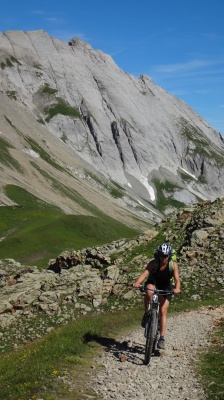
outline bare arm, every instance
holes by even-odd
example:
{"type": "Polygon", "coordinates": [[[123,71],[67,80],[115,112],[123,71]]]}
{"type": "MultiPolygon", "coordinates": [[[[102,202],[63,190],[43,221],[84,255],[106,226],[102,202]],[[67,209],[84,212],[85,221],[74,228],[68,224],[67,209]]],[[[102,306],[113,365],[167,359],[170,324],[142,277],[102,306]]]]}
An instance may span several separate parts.
{"type": "Polygon", "coordinates": [[[178,266],[176,262],[173,262],[174,268],[174,276],[175,286],[174,291],[173,289],[174,294],[179,294],[181,292],[180,287],[181,285],[179,275],[179,271],[178,266]]]}
{"type": "Polygon", "coordinates": [[[149,275],[153,267],[153,264],[154,260],[151,260],[148,264],[143,272],[136,280],[133,284],[133,286],[137,288],[140,287],[142,282],[147,278],[148,278],[149,275]]]}

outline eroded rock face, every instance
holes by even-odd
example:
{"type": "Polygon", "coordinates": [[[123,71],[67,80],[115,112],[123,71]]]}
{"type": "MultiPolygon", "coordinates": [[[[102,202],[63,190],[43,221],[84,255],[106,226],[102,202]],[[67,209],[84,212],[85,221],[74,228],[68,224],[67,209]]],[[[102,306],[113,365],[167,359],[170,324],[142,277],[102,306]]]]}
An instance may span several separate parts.
{"type": "Polygon", "coordinates": [[[0,90],[21,105],[39,121],[56,137],[62,139],[63,143],[96,169],[120,184],[141,201],[145,206],[147,201],[155,202],[150,192],[148,184],[156,191],[155,179],[172,182],[177,190],[167,193],[164,189],[164,194],[188,203],[196,202],[196,195],[203,199],[209,198],[213,200],[224,193],[224,147],[223,138],[186,104],[154,84],[150,78],[144,75],[137,78],[121,70],[114,62],[112,58],[79,39],[74,38],[68,43],[53,38],[43,31],[30,31],[25,33],[20,31],[9,31],[0,34],[1,63],[0,74],[0,90]]]}

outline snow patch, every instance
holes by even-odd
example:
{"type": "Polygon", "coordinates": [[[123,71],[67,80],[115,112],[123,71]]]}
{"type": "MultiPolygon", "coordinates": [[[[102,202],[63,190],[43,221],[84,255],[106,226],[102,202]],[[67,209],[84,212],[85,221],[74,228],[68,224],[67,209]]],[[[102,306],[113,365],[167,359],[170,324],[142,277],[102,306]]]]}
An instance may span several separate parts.
{"type": "Polygon", "coordinates": [[[128,185],[131,189],[132,187],[132,186],[130,182],[128,182],[128,185]]]}
{"type": "Polygon", "coordinates": [[[188,172],[188,171],[181,167],[178,167],[187,174],[194,178],[196,180],[198,180],[198,178],[194,175],[188,172]]]}
{"type": "Polygon", "coordinates": [[[150,198],[153,202],[155,199],[155,194],[154,190],[149,184],[147,178],[143,177],[140,180],[141,183],[145,186],[149,193],[150,198]]]}
{"type": "Polygon", "coordinates": [[[40,155],[31,149],[23,149],[22,151],[27,154],[35,158],[41,157],[40,156],[40,155]]]}

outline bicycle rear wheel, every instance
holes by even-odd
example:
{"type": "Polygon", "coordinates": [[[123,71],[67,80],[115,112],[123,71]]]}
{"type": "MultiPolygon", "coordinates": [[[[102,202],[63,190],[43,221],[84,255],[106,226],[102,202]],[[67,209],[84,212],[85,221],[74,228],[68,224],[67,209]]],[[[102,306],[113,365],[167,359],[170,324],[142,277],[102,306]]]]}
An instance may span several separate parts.
{"type": "Polygon", "coordinates": [[[150,314],[150,316],[146,334],[145,356],[144,363],[146,365],[148,365],[150,361],[153,350],[154,340],[155,342],[156,326],[156,321],[157,315],[155,310],[152,310],[150,314]]]}

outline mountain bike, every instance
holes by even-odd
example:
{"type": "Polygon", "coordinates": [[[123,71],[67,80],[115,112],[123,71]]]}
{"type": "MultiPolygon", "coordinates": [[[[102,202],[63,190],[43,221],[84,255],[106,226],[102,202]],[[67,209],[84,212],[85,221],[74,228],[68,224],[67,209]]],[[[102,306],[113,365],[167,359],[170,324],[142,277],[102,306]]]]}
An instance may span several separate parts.
{"type": "Polygon", "coordinates": [[[147,315],[148,317],[146,322],[144,335],[146,339],[144,364],[147,365],[150,363],[151,355],[157,351],[157,345],[159,337],[159,328],[160,330],[159,323],[159,295],[167,295],[172,293],[172,291],[153,289],[143,287],[139,287],[140,291],[143,292],[149,290],[153,292],[152,300],[148,302],[148,308],[147,315]]]}

